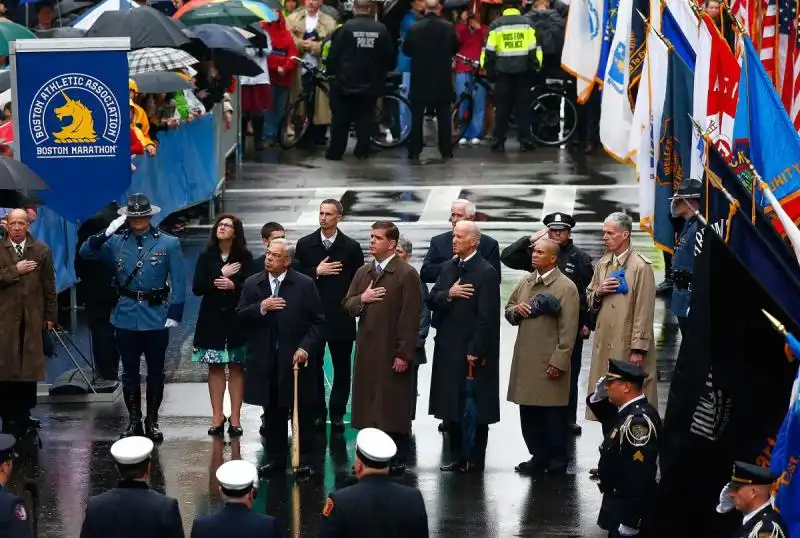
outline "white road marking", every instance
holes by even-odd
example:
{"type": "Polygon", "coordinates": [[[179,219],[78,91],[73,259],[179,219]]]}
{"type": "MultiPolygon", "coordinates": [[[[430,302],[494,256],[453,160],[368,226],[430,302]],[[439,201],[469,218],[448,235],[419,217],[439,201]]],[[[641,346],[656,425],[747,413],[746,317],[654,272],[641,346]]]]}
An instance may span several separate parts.
{"type": "MultiPolygon", "coordinates": [[[[511,189],[528,190],[545,190],[550,187],[568,187],[560,184],[492,184],[474,185],[473,184],[460,186],[436,185],[387,185],[342,187],[322,189],[311,187],[283,188],[227,188],[224,195],[266,194],[286,194],[324,191],[337,192],[381,192],[414,191],[444,189],[473,190],[500,189],[507,190],[511,189]]],[[[627,189],[638,189],[638,184],[616,184],[612,185],[577,185],[567,186],[577,190],[604,190],[627,189]]]]}
{"type": "MultiPolygon", "coordinates": [[[[307,192],[314,191],[313,197],[308,202],[309,210],[301,212],[296,221],[296,225],[310,225],[315,227],[319,225],[319,206],[323,200],[330,199],[341,200],[348,188],[324,188],[310,189],[307,191],[303,189],[302,192],[307,192]]],[[[301,190],[297,190],[299,193],[301,190]]]]}
{"type": "Polygon", "coordinates": [[[577,193],[576,186],[548,186],[545,191],[545,195],[542,208],[541,219],[546,215],[557,212],[562,212],[572,216],[574,211],[577,193]]]}
{"type": "Polygon", "coordinates": [[[454,200],[458,199],[462,189],[460,186],[450,186],[446,187],[435,187],[431,188],[425,205],[420,217],[420,221],[438,221],[447,220],[450,215],[451,204],[454,200]]]}

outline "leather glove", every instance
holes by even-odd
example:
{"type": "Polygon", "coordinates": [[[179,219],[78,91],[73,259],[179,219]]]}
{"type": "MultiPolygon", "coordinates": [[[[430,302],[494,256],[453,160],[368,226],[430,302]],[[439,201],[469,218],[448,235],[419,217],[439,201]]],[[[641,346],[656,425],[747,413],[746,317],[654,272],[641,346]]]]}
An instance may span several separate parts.
{"type": "Polygon", "coordinates": [[[119,230],[126,221],[127,217],[123,215],[119,217],[110,223],[105,232],[105,237],[109,237],[114,234],[118,230],[119,230]]]}
{"type": "Polygon", "coordinates": [[[623,536],[634,536],[638,534],[640,530],[633,528],[629,527],[623,524],[620,524],[618,528],[618,533],[623,536]]]}
{"type": "Polygon", "coordinates": [[[719,502],[716,508],[717,513],[724,514],[732,511],[735,507],[732,500],[729,495],[731,491],[730,484],[729,482],[721,491],[719,498],[719,502]]]}
{"type": "Polygon", "coordinates": [[[167,317],[165,324],[165,328],[173,328],[178,326],[178,322],[172,319],[168,318],[167,317]]]}

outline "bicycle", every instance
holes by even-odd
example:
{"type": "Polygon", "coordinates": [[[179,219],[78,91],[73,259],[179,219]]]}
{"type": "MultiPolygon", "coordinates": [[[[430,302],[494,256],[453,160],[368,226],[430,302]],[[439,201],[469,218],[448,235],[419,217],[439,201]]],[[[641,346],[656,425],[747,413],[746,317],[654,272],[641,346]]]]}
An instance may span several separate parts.
{"type": "MultiPolygon", "coordinates": [[[[531,101],[530,107],[531,119],[531,135],[536,143],[543,146],[558,146],[567,142],[577,130],[577,111],[574,101],[570,96],[568,85],[574,81],[561,79],[545,78],[543,82],[538,82],[530,87],[531,101]]],[[[495,94],[493,85],[487,76],[483,74],[479,63],[457,53],[456,59],[472,67],[470,79],[459,96],[453,108],[451,116],[453,123],[453,142],[454,146],[465,134],[471,121],[474,104],[473,95],[479,84],[486,90],[487,106],[494,102],[495,94]]]]}
{"type": "MultiPolygon", "coordinates": [[[[330,77],[320,68],[298,57],[291,58],[306,70],[306,77],[303,81],[301,95],[292,102],[280,122],[278,130],[278,143],[283,150],[294,148],[306,134],[311,126],[314,115],[316,90],[320,91],[330,98],[330,77]]],[[[377,100],[374,118],[375,131],[371,138],[371,142],[381,148],[387,149],[397,147],[406,142],[410,135],[410,125],[403,129],[400,123],[401,107],[406,107],[410,116],[410,103],[399,91],[402,76],[398,73],[388,73],[383,95],[377,100]]]]}

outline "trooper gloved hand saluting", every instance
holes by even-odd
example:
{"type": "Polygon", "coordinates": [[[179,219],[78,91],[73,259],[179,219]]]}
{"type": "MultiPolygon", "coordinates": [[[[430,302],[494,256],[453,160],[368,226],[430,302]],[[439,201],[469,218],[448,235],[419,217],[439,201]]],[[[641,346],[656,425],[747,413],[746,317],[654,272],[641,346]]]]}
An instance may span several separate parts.
{"type": "Polygon", "coordinates": [[[160,212],[160,208],[151,204],[148,198],[142,194],[133,194],[128,198],[127,205],[119,210],[120,217],[112,222],[105,231],[89,238],[80,249],[80,256],[86,259],[104,260],[114,265],[119,299],[111,317],[111,323],[116,329],[116,338],[123,365],[123,392],[130,423],[121,436],[145,435],[157,442],[164,439],[158,424],[158,411],[163,398],[165,354],[169,339],[168,329],[176,326],[182,320],[186,288],[184,265],[178,239],[159,230],[151,224],[152,217],[160,212]],[[147,363],[146,417],[142,428],[141,393],[139,367],[142,353],[147,363]]]}

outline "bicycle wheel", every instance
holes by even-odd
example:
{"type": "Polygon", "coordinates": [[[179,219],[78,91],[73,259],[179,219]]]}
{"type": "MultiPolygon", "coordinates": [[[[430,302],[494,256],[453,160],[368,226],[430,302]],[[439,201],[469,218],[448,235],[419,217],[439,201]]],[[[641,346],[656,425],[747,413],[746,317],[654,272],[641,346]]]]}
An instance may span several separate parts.
{"type": "Polygon", "coordinates": [[[373,120],[374,124],[374,131],[371,137],[371,142],[381,148],[387,149],[397,147],[405,143],[410,135],[410,124],[403,127],[400,117],[411,118],[409,101],[400,93],[390,92],[377,99],[373,120]]]}
{"type": "Polygon", "coordinates": [[[292,103],[286,113],[282,118],[278,128],[278,143],[282,149],[287,150],[296,146],[305,135],[309,128],[311,123],[308,113],[310,109],[309,103],[304,97],[300,97],[292,103]]]}
{"type": "Polygon", "coordinates": [[[571,99],[559,92],[546,91],[535,96],[530,107],[531,113],[532,136],[536,143],[545,146],[558,146],[568,141],[577,129],[577,110],[571,99]]]}
{"type": "Polygon", "coordinates": [[[453,107],[451,114],[451,131],[452,143],[454,147],[458,145],[459,140],[464,137],[468,129],[472,119],[474,102],[471,94],[461,96],[453,107]]]}

